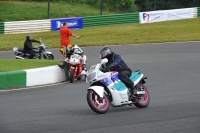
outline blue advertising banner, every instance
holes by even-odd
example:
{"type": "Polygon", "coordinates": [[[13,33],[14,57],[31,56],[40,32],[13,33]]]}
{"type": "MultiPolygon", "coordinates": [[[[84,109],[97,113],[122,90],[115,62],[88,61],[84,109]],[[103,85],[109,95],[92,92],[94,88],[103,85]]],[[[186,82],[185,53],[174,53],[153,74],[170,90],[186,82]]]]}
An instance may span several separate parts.
{"type": "Polygon", "coordinates": [[[52,19],[51,22],[51,29],[52,31],[56,31],[60,29],[65,21],[66,22],[68,23],[68,28],[71,29],[79,29],[83,27],[83,22],[82,18],[61,18],[59,19],[52,19]]]}

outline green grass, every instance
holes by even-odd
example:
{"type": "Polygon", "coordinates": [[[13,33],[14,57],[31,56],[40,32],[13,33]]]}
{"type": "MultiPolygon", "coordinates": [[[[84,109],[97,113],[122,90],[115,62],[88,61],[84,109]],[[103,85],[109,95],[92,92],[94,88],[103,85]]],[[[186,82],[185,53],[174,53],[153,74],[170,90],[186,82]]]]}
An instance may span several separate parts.
{"type": "MultiPolygon", "coordinates": [[[[47,2],[32,2],[12,1],[0,1],[0,22],[16,21],[27,20],[36,20],[47,19],[48,9],[47,2]]],[[[76,17],[91,16],[95,15],[99,15],[100,13],[99,9],[96,9],[90,6],[86,5],[77,4],[73,4],[65,2],[54,2],[56,3],[51,2],[50,5],[50,18],[59,18],[76,17]]],[[[109,12],[103,11],[103,14],[111,14],[111,12],[109,12]]]]}
{"type": "MultiPolygon", "coordinates": [[[[181,20],[175,21],[161,22],[157,23],[141,24],[132,24],[116,25],[103,27],[85,28],[78,30],[72,30],[77,35],[84,36],[80,39],[76,39],[78,38],[71,37],[71,44],[77,44],[80,46],[90,46],[105,45],[132,44],[149,43],[168,42],[191,41],[200,41],[200,18],[196,18],[194,19],[181,20]]],[[[7,50],[11,50],[15,47],[23,47],[23,42],[24,44],[25,37],[28,33],[26,34],[16,34],[8,35],[0,34],[0,51],[7,50]]],[[[47,48],[60,48],[60,36],[58,31],[54,32],[50,31],[52,32],[31,33],[32,37],[36,39],[42,38],[42,42],[46,44],[47,48]]],[[[36,42],[35,45],[39,45],[36,42]]]]}
{"type": "MultiPolygon", "coordinates": [[[[195,19],[183,20],[163,22],[146,24],[131,24],[117,25],[102,27],[85,28],[78,30],[72,30],[77,35],[83,36],[79,39],[71,37],[71,44],[77,44],[80,46],[114,45],[133,44],[148,43],[171,42],[194,41],[200,41],[200,17],[195,19]]],[[[9,21],[32,20],[43,19],[47,19],[47,2],[27,2],[5,1],[0,1],[0,21],[4,22],[9,21]]],[[[73,17],[99,15],[99,9],[95,9],[90,7],[86,5],[61,3],[57,2],[58,3],[51,3],[50,18],[73,17]]],[[[0,59],[0,72],[20,70],[42,67],[56,65],[61,62],[57,60],[27,60],[5,59],[0,59]]],[[[22,47],[25,40],[25,36],[30,33],[25,34],[16,34],[8,35],[0,34],[0,51],[4,51],[11,50],[15,47],[22,47]]],[[[60,36],[58,31],[56,32],[51,32],[31,33],[34,39],[42,38],[42,40],[47,46],[47,48],[59,48],[60,44],[60,36]]],[[[112,13],[106,12],[102,12],[105,14],[110,14],[112,13]]]]}
{"type": "Polygon", "coordinates": [[[60,61],[56,60],[34,60],[28,59],[24,60],[18,59],[20,60],[14,59],[0,59],[0,72],[5,72],[9,71],[22,70],[36,68],[44,67],[48,66],[52,66],[55,65],[60,64],[60,61]]]}

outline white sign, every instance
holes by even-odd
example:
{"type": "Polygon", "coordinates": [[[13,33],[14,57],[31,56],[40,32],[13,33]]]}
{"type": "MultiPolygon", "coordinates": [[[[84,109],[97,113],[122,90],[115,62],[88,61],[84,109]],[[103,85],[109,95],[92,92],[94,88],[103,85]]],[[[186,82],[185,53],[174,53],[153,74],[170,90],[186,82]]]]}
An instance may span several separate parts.
{"type": "Polygon", "coordinates": [[[194,8],[185,8],[183,9],[166,10],[157,11],[147,12],[140,12],[140,23],[147,23],[158,22],[163,21],[174,20],[185,19],[194,18],[194,8]]]}

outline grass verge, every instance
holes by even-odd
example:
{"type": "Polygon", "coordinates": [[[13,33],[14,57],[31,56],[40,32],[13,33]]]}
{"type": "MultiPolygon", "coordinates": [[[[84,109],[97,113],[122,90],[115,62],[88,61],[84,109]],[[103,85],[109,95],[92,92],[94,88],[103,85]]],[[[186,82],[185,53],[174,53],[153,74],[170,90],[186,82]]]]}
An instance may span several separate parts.
{"type": "MultiPolygon", "coordinates": [[[[141,24],[131,24],[115,25],[103,27],[84,28],[79,30],[72,30],[77,35],[84,36],[80,39],[78,39],[71,37],[71,44],[77,44],[80,46],[89,46],[121,44],[129,44],[150,43],[167,42],[190,41],[200,41],[200,18],[193,19],[181,20],[173,21],[159,22],[155,23],[141,24]]],[[[16,34],[8,35],[10,34],[3,35],[5,34],[0,34],[0,51],[12,50],[14,46],[15,47],[22,47],[25,40],[25,36],[29,33],[25,34],[16,34]]],[[[60,36],[58,31],[55,32],[51,31],[52,32],[31,33],[32,37],[36,39],[42,38],[43,43],[45,43],[48,48],[56,48],[60,47],[60,36]]],[[[38,45],[37,43],[34,45],[38,45]]]]}
{"type": "Polygon", "coordinates": [[[34,60],[28,59],[24,60],[18,59],[20,60],[14,59],[0,59],[0,72],[6,72],[11,71],[22,70],[35,68],[39,68],[48,66],[52,66],[55,65],[60,64],[60,61],[56,60],[34,60]]]}
{"type": "MultiPolygon", "coordinates": [[[[1,12],[0,18],[0,22],[16,21],[29,20],[36,20],[47,19],[48,15],[48,2],[32,2],[14,1],[0,1],[0,14],[1,12]]],[[[50,5],[50,18],[61,18],[74,17],[91,16],[96,15],[100,15],[100,13],[99,9],[96,9],[88,5],[84,5],[80,4],[63,2],[51,2],[50,5]]],[[[111,14],[111,12],[109,12],[103,11],[103,14],[111,14]]]]}
{"type": "MultiPolygon", "coordinates": [[[[196,41],[200,41],[200,18],[195,19],[183,20],[165,22],[146,24],[131,24],[117,25],[104,27],[84,28],[80,30],[76,30],[72,31],[76,34],[84,37],[80,39],[71,38],[71,44],[77,44],[80,46],[89,46],[121,44],[131,44],[148,43],[169,42],[196,41]]],[[[6,60],[0,59],[0,72],[9,71],[20,70],[34,68],[49,66],[59,64],[60,61],[53,60],[55,61],[45,60],[6,60]]],[[[25,39],[26,34],[4,35],[1,34],[0,37],[1,42],[0,43],[0,50],[12,50],[13,47],[22,47],[25,39]]],[[[32,33],[32,36],[36,39],[42,38],[43,42],[47,45],[47,48],[57,48],[60,46],[59,41],[60,37],[58,32],[44,32],[42,33],[32,33]]]]}

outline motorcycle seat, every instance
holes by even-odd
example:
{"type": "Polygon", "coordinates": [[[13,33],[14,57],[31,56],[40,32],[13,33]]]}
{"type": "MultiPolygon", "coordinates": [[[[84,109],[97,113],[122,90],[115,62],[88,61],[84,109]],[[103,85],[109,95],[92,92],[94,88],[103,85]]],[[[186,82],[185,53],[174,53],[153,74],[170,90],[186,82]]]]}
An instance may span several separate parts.
{"type": "Polygon", "coordinates": [[[141,73],[139,72],[133,72],[130,77],[130,78],[133,82],[137,80],[141,75],[141,73]]]}

